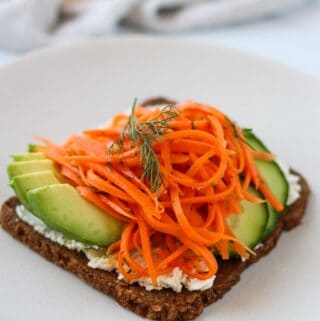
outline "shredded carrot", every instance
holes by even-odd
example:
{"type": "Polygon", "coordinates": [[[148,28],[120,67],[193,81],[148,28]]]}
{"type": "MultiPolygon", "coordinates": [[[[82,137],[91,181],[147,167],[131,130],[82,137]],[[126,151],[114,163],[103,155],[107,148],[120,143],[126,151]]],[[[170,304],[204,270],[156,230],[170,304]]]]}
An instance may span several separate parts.
{"type": "Polygon", "coordinates": [[[77,189],[81,196],[83,197],[98,207],[107,212],[116,218],[126,221],[126,219],[122,216],[116,212],[101,200],[101,196],[96,194],[87,187],[82,186],[78,186],[77,189]]]}
{"type": "Polygon", "coordinates": [[[139,217],[138,222],[139,226],[140,236],[142,247],[143,256],[146,263],[149,274],[152,281],[153,285],[156,285],[156,270],[154,261],[152,253],[150,238],[149,228],[143,218],[144,217],[139,217]]]}
{"type": "Polygon", "coordinates": [[[119,240],[113,243],[108,247],[107,252],[109,254],[119,251],[121,242],[121,240],[119,240]]]}
{"type": "MultiPolygon", "coordinates": [[[[264,181],[254,160],[273,161],[275,156],[267,152],[254,150],[247,145],[240,128],[231,122],[227,116],[214,107],[189,101],[175,106],[178,114],[168,122],[166,130],[158,140],[154,140],[150,146],[157,158],[161,182],[159,189],[154,191],[147,177],[143,176],[143,156],[139,144],[125,137],[120,147],[119,140],[129,119],[128,115],[118,114],[111,123],[100,129],[85,130],[82,135],[71,136],[65,144],[57,145],[41,137],[45,147],[38,149],[55,162],[59,174],[77,189],[81,196],[101,209],[125,223],[121,239],[110,245],[107,252],[116,256],[119,271],[127,281],[133,281],[142,276],[149,276],[155,286],[158,276],[178,267],[188,275],[200,279],[207,279],[216,274],[218,267],[216,257],[217,253],[225,260],[229,259],[232,247],[242,258],[253,252],[233,235],[226,222],[231,213],[241,214],[241,202],[245,200],[257,204],[267,201],[278,211],[283,210],[283,206],[264,181]],[[248,188],[253,185],[260,191],[264,198],[253,195],[248,188]]],[[[160,109],[147,109],[137,106],[134,115],[139,122],[151,122],[155,119],[161,120],[163,116],[160,109]]]]}
{"type": "Polygon", "coordinates": [[[261,160],[268,161],[272,161],[276,158],[275,157],[274,155],[269,153],[270,152],[260,151],[252,150],[251,152],[253,157],[256,159],[261,160]]]}
{"type": "Polygon", "coordinates": [[[282,203],[277,199],[269,188],[266,183],[263,182],[260,186],[260,191],[276,210],[276,211],[280,212],[283,211],[284,208],[282,203]]]}
{"type": "Polygon", "coordinates": [[[222,259],[224,260],[228,260],[230,255],[229,250],[229,242],[226,240],[221,240],[217,245],[217,247],[219,250],[221,254],[222,259]]]}

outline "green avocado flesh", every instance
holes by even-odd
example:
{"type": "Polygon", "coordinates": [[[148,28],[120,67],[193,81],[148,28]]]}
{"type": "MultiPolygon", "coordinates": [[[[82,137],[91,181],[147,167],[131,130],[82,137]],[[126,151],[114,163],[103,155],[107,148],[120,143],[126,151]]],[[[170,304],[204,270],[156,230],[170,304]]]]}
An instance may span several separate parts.
{"type": "Polygon", "coordinates": [[[32,153],[22,154],[16,154],[12,156],[12,157],[14,161],[22,161],[39,160],[44,160],[46,159],[43,153],[37,152],[32,153]]]}
{"type": "Polygon", "coordinates": [[[50,160],[47,159],[43,160],[39,160],[19,161],[15,161],[9,164],[7,168],[8,175],[10,179],[14,178],[14,177],[19,175],[40,171],[49,170],[53,171],[54,169],[55,171],[53,162],[50,160]]]}
{"type": "Polygon", "coordinates": [[[52,161],[45,158],[42,153],[30,152],[26,154],[17,154],[13,156],[13,162],[9,164],[7,169],[10,183],[21,203],[50,227],[55,230],[62,232],[67,238],[93,245],[105,247],[114,241],[120,238],[123,226],[121,222],[93,205],[82,198],[76,190],[70,185],[64,184],[52,161]]]}
{"type": "Polygon", "coordinates": [[[114,218],[85,200],[81,197],[75,188],[68,184],[55,184],[30,190],[27,194],[27,198],[31,211],[52,228],[63,233],[68,238],[83,242],[87,244],[97,245],[101,247],[106,247],[113,242],[119,239],[122,233],[123,225],[120,221],[114,218]]]}
{"type": "MultiPolygon", "coordinates": [[[[242,210],[240,214],[233,214],[229,215],[227,219],[227,223],[229,227],[232,231],[234,235],[246,245],[252,249],[262,241],[264,232],[266,228],[268,221],[269,217],[269,213],[267,203],[255,204],[244,199],[241,203],[242,210]]],[[[250,186],[248,192],[255,196],[261,197],[261,195],[254,187],[250,186]]]]}
{"type": "Polygon", "coordinates": [[[41,171],[37,172],[29,173],[13,177],[10,183],[11,186],[20,200],[22,204],[24,204],[28,208],[30,208],[27,199],[27,192],[35,188],[36,188],[53,184],[58,184],[59,182],[53,171],[41,171]]]}
{"type": "MultiPolygon", "coordinates": [[[[285,176],[283,172],[279,166],[275,161],[266,161],[256,160],[255,162],[257,167],[264,179],[268,186],[274,194],[285,207],[287,202],[288,196],[289,186],[285,176]]],[[[255,136],[252,132],[253,131],[245,130],[243,132],[246,140],[250,146],[256,150],[269,152],[268,148],[264,144],[260,139],[255,136]]],[[[278,221],[280,213],[275,210],[269,202],[268,205],[269,213],[270,213],[268,222],[263,238],[264,239],[273,231],[278,221]]]]}

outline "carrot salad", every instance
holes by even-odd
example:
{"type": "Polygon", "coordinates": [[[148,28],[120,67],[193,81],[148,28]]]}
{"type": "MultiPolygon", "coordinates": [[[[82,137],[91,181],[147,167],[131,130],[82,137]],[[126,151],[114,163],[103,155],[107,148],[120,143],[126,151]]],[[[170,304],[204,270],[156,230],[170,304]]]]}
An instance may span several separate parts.
{"type": "Polygon", "coordinates": [[[134,105],[130,115],[120,114],[114,117],[111,123],[103,128],[84,131],[82,135],[71,136],[63,145],[57,145],[41,137],[45,145],[41,150],[47,157],[56,162],[60,175],[77,189],[81,196],[116,218],[126,223],[120,240],[112,244],[107,251],[116,255],[119,271],[128,282],[144,276],[149,276],[155,286],[158,276],[169,272],[177,266],[189,276],[200,279],[208,279],[216,274],[218,267],[216,255],[229,260],[230,248],[242,257],[247,257],[250,250],[233,235],[226,222],[228,215],[241,213],[241,201],[245,199],[254,203],[269,201],[276,210],[281,211],[283,206],[266,185],[255,164],[254,159],[273,160],[272,154],[254,150],[247,144],[240,128],[218,109],[207,105],[188,101],[183,103],[152,109],[134,105]],[[263,200],[251,194],[248,189],[252,184],[265,198],[263,200]]]}

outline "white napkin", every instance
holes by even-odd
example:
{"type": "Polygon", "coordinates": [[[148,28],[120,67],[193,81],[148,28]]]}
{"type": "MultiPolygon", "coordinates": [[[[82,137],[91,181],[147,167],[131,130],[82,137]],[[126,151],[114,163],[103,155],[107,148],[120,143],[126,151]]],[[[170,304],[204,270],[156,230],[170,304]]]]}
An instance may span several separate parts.
{"type": "Polygon", "coordinates": [[[137,25],[156,31],[181,31],[193,28],[211,27],[225,24],[238,23],[245,20],[259,17],[270,14],[295,6],[306,1],[302,0],[151,0],[147,1],[143,1],[143,4],[136,7],[136,8],[129,17],[129,21],[137,25]],[[172,11],[170,14],[170,7],[172,11]]]}
{"type": "Polygon", "coordinates": [[[295,6],[308,0],[0,0],[0,48],[24,51],[46,45],[92,36],[106,35],[116,31],[116,28],[121,21],[126,21],[127,25],[141,28],[152,31],[173,32],[240,22],[244,20],[269,14],[295,6]]]}

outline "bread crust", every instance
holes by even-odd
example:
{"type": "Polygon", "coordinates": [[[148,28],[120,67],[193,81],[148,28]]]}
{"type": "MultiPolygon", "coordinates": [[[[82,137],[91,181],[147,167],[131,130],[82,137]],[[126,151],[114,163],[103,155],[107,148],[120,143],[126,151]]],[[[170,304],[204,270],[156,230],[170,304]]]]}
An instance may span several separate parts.
{"type": "Polygon", "coordinates": [[[214,284],[210,289],[203,291],[189,291],[184,288],[180,294],[168,289],[149,291],[136,284],[129,284],[122,280],[118,280],[116,273],[90,268],[87,264],[88,260],[84,254],[68,249],[49,240],[37,232],[29,225],[20,220],[16,214],[15,210],[20,201],[15,197],[8,199],[2,206],[0,216],[0,224],[9,234],[48,260],[73,273],[100,291],[111,296],[123,306],[139,315],[153,320],[170,321],[179,321],[192,320],[202,313],[204,307],[218,300],[235,284],[240,280],[240,274],[248,267],[270,252],[275,246],[282,232],[293,228],[299,224],[305,212],[310,191],[306,180],[299,175],[302,189],[300,198],[292,205],[288,207],[280,219],[274,231],[256,251],[256,255],[243,262],[239,258],[226,261],[219,261],[219,269],[214,284]]]}

